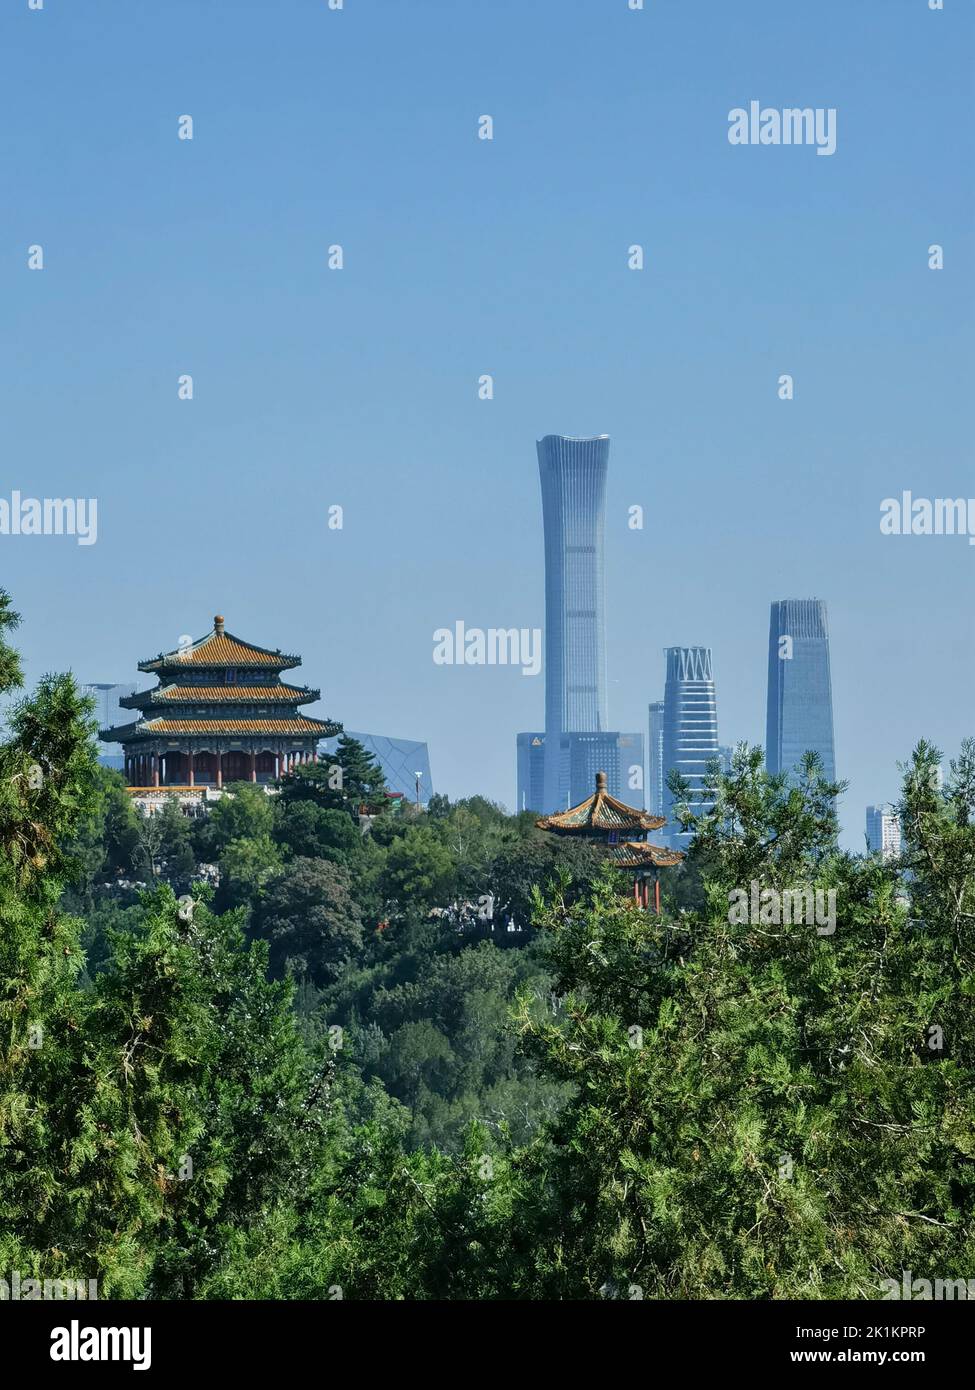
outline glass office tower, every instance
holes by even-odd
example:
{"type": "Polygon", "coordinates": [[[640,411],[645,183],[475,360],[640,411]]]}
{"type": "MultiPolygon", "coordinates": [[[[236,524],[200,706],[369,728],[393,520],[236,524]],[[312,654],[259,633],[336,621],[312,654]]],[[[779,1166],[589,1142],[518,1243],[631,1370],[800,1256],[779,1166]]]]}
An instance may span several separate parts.
{"type": "Polygon", "coordinates": [[[649,704],[648,780],[647,785],[647,808],[652,814],[663,815],[665,786],[663,730],[664,726],[664,701],[654,701],[649,704]]]}
{"type": "MultiPolygon", "coordinates": [[[[707,766],[719,759],[716,701],[711,650],[705,647],[673,647],[666,649],[667,667],[664,702],[663,735],[664,780],[673,771],[677,771],[695,793],[713,791],[713,781],[707,766]]],[[[663,813],[669,822],[667,836],[670,847],[685,849],[692,836],[679,831],[673,811],[676,798],[665,784],[663,813]]],[[[690,804],[697,814],[705,813],[714,802],[692,800],[690,804]]]]}
{"type": "Polygon", "coordinates": [[[827,780],[835,779],[835,761],[829,644],[826,603],[816,599],[795,599],[772,602],[769,635],[766,764],[770,773],[783,772],[792,776],[807,750],[816,751],[821,757],[823,774],[827,780]]]}
{"type": "Polygon", "coordinates": [[[902,842],[901,824],[895,808],[889,804],[877,806],[867,806],[866,811],[866,836],[868,848],[871,852],[881,854],[885,861],[898,858],[901,854],[902,842]]]}
{"type": "Polygon", "coordinates": [[[609,437],[578,438],[550,435],[536,442],[542,495],[545,562],[545,812],[564,808],[564,798],[572,779],[559,735],[579,732],[596,735],[608,730],[606,687],[604,545],[606,479],[608,469],[609,437]]]}
{"type": "Polygon", "coordinates": [[[609,436],[584,439],[548,436],[537,442],[542,498],[545,556],[545,665],[546,699],[545,724],[547,732],[600,731],[608,728],[606,701],[604,551],[605,497],[609,450],[609,436]]]}

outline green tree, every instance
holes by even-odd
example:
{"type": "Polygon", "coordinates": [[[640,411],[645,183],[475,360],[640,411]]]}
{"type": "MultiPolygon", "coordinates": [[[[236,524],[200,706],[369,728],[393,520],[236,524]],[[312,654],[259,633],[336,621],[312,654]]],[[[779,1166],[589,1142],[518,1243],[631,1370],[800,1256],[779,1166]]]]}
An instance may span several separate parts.
{"type": "Polygon", "coordinates": [[[383,892],[396,911],[417,911],[448,903],[455,888],[455,863],[453,855],[436,829],[421,822],[410,826],[404,833],[396,836],[388,847],[382,880],[383,892]]]}
{"type": "Polygon", "coordinates": [[[197,850],[201,860],[217,862],[231,841],[246,839],[260,840],[273,834],[273,798],[269,796],[261,785],[244,782],[233,784],[226,789],[227,793],[213,805],[207,817],[199,823],[196,834],[197,850]]]}
{"type": "Polygon", "coordinates": [[[231,840],[224,848],[219,860],[220,881],[214,904],[221,911],[236,907],[246,907],[257,899],[261,891],[274,874],[281,870],[282,857],[278,847],[267,834],[255,837],[231,840]]]}
{"type": "Polygon", "coordinates": [[[284,804],[310,799],[326,809],[343,810],[357,825],[360,809],[364,806],[372,813],[380,813],[385,809],[387,788],[384,775],[379,765],[373,762],[364,746],[357,740],[343,734],[339,739],[334,753],[315,764],[300,767],[281,783],[281,796],[284,804]]]}
{"type": "Polygon", "coordinates": [[[252,932],[268,942],[271,970],[277,977],[289,969],[298,976],[306,973],[318,987],[334,982],[363,951],[363,928],[360,911],[352,897],[349,875],[342,867],[323,860],[299,858],[270,878],[253,913],[252,932]]]}
{"type": "Polygon", "coordinates": [[[823,782],[810,763],[797,787],[765,774],[755,751],[744,755],[720,789],[714,813],[697,818],[697,830],[712,863],[707,912],[668,921],[640,911],[600,888],[590,906],[555,904],[547,915],[556,993],[567,995],[563,1017],[544,1021],[523,1012],[524,1040],[546,1073],[577,1088],[548,1137],[516,1163],[525,1196],[516,1224],[536,1223],[517,1281],[537,1296],[586,1297],[637,1284],[647,1297],[882,1297],[884,1281],[903,1270],[962,1274],[973,1258],[975,1123],[970,996],[973,987],[971,923],[963,915],[973,887],[963,805],[970,803],[968,770],[961,767],[943,796],[928,784],[932,753],[921,747],[906,779],[904,812],[918,875],[910,891],[928,903],[923,921],[907,915],[896,867],[837,853],[832,803],[839,789],[823,782]],[[835,931],[825,922],[775,919],[773,904],[796,887],[836,893],[835,931]],[[770,897],[756,919],[740,920],[730,905],[752,885],[770,897]]]}
{"type": "Polygon", "coordinates": [[[362,845],[363,837],[357,823],[344,811],[328,808],[310,800],[280,801],[275,818],[274,838],[290,857],[325,858],[338,863],[347,863],[355,857],[362,845]]]}

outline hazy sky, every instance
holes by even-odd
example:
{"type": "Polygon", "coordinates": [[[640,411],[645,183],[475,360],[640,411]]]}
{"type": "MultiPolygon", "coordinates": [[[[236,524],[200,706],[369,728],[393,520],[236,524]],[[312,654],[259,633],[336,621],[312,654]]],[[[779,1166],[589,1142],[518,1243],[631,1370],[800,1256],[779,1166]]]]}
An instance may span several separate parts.
{"type": "Polygon", "coordinates": [[[429,741],[436,789],[515,802],[515,734],[543,720],[543,681],[512,668],[435,666],[432,633],[441,626],[543,626],[542,531],[535,439],[546,433],[611,434],[607,531],[610,722],[645,731],[647,701],[662,696],[665,645],[713,647],[721,742],[764,739],[768,602],[782,597],[824,597],[831,622],[837,768],[852,784],[843,808],[847,844],[862,846],[864,804],[896,795],[896,763],[923,734],[951,753],[972,732],[974,549],[961,537],[881,536],[880,501],[905,489],[929,498],[972,495],[973,6],[954,0],[932,13],[926,0],[650,0],[636,13],[622,0],[349,0],[336,12],[323,0],[45,0],[43,11],[9,0],[0,14],[3,198],[0,220],[4,465],[0,495],[98,498],[98,540],[0,534],[0,577],[21,611],[29,677],[70,667],[81,680],[134,680],[136,662],[208,630],[217,611],[236,635],[303,654],[302,678],[325,691],[317,709],[355,728],[429,741]],[[728,112],[755,100],[765,107],[836,108],[837,149],[730,145],[728,112]],[[928,269],[930,244],[944,245],[945,270],[928,269]],[[645,270],[628,270],[627,249],[645,247],[645,270]],[[627,528],[630,505],[645,507],[644,531],[627,528]],[[494,376],[495,399],[478,400],[478,377],[494,376]],[[795,376],[795,400],[777,398],[783,373],[795,376]],[[344,507],[344,529],[328,530],[328,506],[344,507]],[[494,141],[476,138],[480,116],[493,116],[494,141]],[[177,399],[182,373],[193,374],[194,400],[177,399]],[[26,268],[32,245],[43,246],[44,271],[26,268]],[[177,139],[181,115],[193,116],[193,141],[177,139]],[[328,270],[332,244],[343,246],[345,269],[328,270]]]}

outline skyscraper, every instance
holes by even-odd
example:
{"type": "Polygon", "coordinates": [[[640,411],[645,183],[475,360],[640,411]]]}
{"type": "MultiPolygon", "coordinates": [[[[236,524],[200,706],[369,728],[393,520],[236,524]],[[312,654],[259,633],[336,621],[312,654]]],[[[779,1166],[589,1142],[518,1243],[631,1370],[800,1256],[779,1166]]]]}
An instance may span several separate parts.
{"type": "Polygon", "coordinates": [[[633,792],[643,790],[643,735],[609,731],[606,695],[604,551],[605,496],[610,437],[604,435],[592,438],[545,437],[536,443],[542,496],[545,557],[545,732],[518,734],[518,808],[548,813],[561,811],[590,795],[596,772],[605,772],[610,793],[633,802],[633,792]]]}
{"type": "Polygon", "coordinates": [[[647,808],[652,814],[663,815],[665,786],[663,730],[664,726],[664,701],[656,701],[649,704],[648,780],[647,789],[647,808]]]}
{"type": "Polygon", "coordinates": [[[808,749],[817,752],[822,760],[822,771],[827,780],[835,779],[835,762],[829,645],[826,603],[816,599],[795,599],[772,602],[769,635],[766,764],[769,772],[793,774],[808,749]]]}
{"type": "MultiPolygon", "coordinates": [[[[120,701],[135,694],[139,687],[134,684],[121,684],[109,682],[87,683],[81,687],[82,693],[93,698],[96,703],[95,715],[100,729],[130,722],[131,716],[127,709],[122,708],[120,701]]],[[[103,765],[120,771],[124,768],[125,761],[122,744],[106,744],[104,752],[100,754],[98,760],[103,765]]]]}
{"type": "Polygon", "coordinates": [[[606,700],[604,556],[605,496],[610,437],[576,439],[550,435],[537,442],[542,498],[545,554],[545,724],[547,732],[600,731],[608,728],[606,700]]]}
{"type": "Polygon", "coordinates": [[[545,807],[544,780],[545,736],[543,731],[518,733],[517,738],[517,796],[516,813],[529,810],[541,814],[545,807]]]}
{"type": "MultiPolygon", "coordinates": [[[[689,784],[693,792],[707,792],[713,790],[713,780],[708,771],[708,764],[719,759],[715,690],[710,647],[673,647],[665,649],[667,660],[663,721],[663,750],[664,780],[673,771],[677,771],[689,784]]],[[[692,836],[673,827],[668,837],[671,847],[685,848],[692,836]]],[[[661,813],[674,822],[675,796],[665,785],[665,804],[661,813]]],[[[697,814],[706,811],[714,802],[691,802],[697,814]]]]}
{"type": "Polygon", "coordinates": [[[570,791],[569,758],[557,735],[575,732],[598,733],[608,729],[605,658],[604,522],[610,437],[578,438],[550,435],[536,442],[542,497],[545,564],[545,732],[545,810],[563,809],[570,791]]]}
{"type": "Polygon", "coordinates": [[[890,804],[878,806],[867,806],[866,811],[866,834],[869,850],[874,853],[880,853],[885,861],[900,857],[902,836],[900,820],[894,808],[890,804]]]}

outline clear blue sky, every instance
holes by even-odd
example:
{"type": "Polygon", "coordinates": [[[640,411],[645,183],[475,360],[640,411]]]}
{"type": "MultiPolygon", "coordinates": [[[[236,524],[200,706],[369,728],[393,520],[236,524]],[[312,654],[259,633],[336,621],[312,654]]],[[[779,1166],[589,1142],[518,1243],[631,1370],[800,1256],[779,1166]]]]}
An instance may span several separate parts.
{"type": "Polygon", "coordinates": [[[843,810],[847,843],[862,845],[863,806],[897,793],[896,763],[923,734],[954,754],[972,719],[974,550],[963,539],[880,536],[879,501],[906,488],[927,497],[972,495],[973,6],[957,0],[932,13],[924,0],[648,0],[642,13],[614,0],[350,0],[336,13],[322,0],[46,0],[43,12],[6,0],[0,18],[3,196],[1,219],[3,494],[98,497],[99,541],[0,536],[0,577],[22,612],[29,676],[71,667],[81,680],[135,680],[135,662],[207,630],[217,610],[237,635],[304,655],[303,678],[324,690],[323,711],[354,728],[429,741],[436,788],[514,802],[515,735],[542,720],[543,683],[511,669],[434,666],[432,630],[463,618],[470,627],[543,625],[541,513],[534,440],[544,433],[611,434],[608,549],[610,719],[616,728],[645,730],[647,701],[662,695],[664,645],[704,643],[714,648],[721,741],[763,741],[769,600],[825,597],[831,620],[838,771],[852,782],[843,810]],[[728,144],[728,111],[755,98],[767,106],[837,107],[838,152],[728,144]],[[627,270],[629,244],[646,246],[647,269],[627,270]],[[44,245],[44,272],[26,270],[27,246],[44,245]],[[945,271],[926,268],[930,243],[945,245],[945,271]],[[495,400],[477,400],[479,374],[495,375],[495,400]],[[796,400],[777,399],[779,374],[795,376],[796,400]],[[327,270],[329,244],[343,244],[347,268],[327,270]],[[177,400],[179,374],[194,375],[195,400],[177,400]],[[476,139],[477,117],[494,116],[494,142],[476,139]],[[327,530],[329,504],[345,507],[344,531],[327,530]],[[643,533],[626,528],[632,503],[647,510],[643,533]],[[176,139],[180,115],[194,117],[194,141],[176,139]]]}

